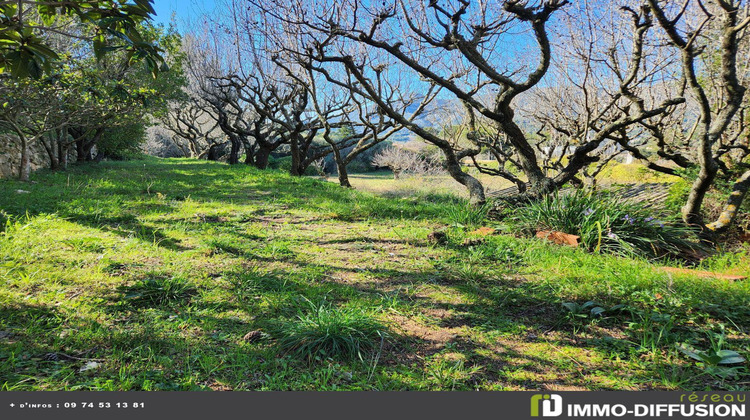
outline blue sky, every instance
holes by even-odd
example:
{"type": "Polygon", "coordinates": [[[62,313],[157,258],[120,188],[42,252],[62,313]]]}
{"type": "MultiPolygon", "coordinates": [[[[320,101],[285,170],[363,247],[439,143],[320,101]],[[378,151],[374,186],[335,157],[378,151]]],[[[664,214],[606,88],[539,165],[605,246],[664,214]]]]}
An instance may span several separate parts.
{"type": "Polygon", "coordinates": [[[154,6],[157,14],[154,20],[159,23],[169,24],[174,13],[179,23],[180,20],[188,20],[201,14],[202,12],[212,10],[215,6],[214,0],[154,0],[154,6]]]}

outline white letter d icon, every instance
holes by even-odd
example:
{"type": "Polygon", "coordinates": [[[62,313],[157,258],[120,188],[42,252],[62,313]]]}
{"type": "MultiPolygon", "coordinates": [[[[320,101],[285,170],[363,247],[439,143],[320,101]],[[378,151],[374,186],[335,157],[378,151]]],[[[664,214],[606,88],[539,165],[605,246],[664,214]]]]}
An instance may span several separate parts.
{"type": "Polygon", "coordinates": [[[549,399],[544,399],[542,402],[542,416],[547,417],[556,417],[561,415],[563,412],[562,396],[552,394],[549,399]]]}

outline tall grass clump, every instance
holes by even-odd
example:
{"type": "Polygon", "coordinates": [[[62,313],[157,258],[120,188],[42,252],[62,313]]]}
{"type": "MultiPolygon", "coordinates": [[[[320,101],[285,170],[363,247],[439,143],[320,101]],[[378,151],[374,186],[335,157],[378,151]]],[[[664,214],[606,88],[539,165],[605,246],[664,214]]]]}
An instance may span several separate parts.
{"type": "Polygon", "coordinates": [[[468,204],[454,204],[452,205],[446,206],[446,217],[452,226],[462,228],[474,228],[481,227],[487,220],[489,212],[492,207],[489,203],[481,206],[472,206],[468,204]]]}
{"type": "Polygon", "coordinates": [[[509,217],[513,224],[530,233],[539,230],[552,230],[580,236],[580,246],[590,251],[616,254],[630,257],[635,256],[654,258],[680,257],[700,247],[693,231],[685,225],[675,221],[664,220],[658,212],[639,203],[627,201],[607,193],[592,193],[581,190],[571,192],[559,193],[526,204],[514,210],[509,217]]]}
{"type": "Polygon", "coordinates": [[[141,280],[130,286],[121,287],[120,290],[123,293],[124,301],[135,307],[150,307],[184,303],[190,300],[190,298],[198,293],[197,289],[188,281],[179,277],[167,277],[155,276],[141,280]]]}
{"type": "Polygon", "coordinates": [[[306,359],[310,361],[320,358],[359,359],[364,360],[363,355],[374,351],[388,335],[385,328],[375,319],[361,310],[346,308],[336,308],[325,302],[317,304],[305,299],[308,309],[300,311],[296,318],[279,323],[276,327],[275,335],[279,346],[284,351],[306,359]]]}

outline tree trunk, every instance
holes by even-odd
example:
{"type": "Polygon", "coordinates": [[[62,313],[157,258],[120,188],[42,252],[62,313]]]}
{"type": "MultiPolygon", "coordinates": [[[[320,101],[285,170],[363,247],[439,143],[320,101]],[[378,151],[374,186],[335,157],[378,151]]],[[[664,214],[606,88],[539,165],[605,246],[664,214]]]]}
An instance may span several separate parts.
{"type": "Polygon", "coordinates": [[[339,149],[334,148],[334,156],[337,167],[338,177],[340,186],[348,188],[353,188],[349,180],[348,175],[346,162],[341,158],[339,149]]]}
{"type": "Polygon", "coordinates": [[[255,159],[254,166],[259,169],[266,169],[268,166],[270,155],[272,151],[271,147],[266,147],[260,146],[255,155],[255,159]]]}
{"type": "Polygon", "coordinates": [[[553,180],[545,176],[543,171],[538,164],[536,153],[533,148],[528,142],[524,133],[512,119],[513,113],[509,106],[503,106],[502,111],[506,116],[506,120],[502,122],[503,131],[516,151],[523,171],[531,185],[531,194],[542,195],[555,190],[555,184],[553,180]]]}
{"type": "Polygon", "coordinates": [[[91,152],[94,146],[100,138],[103,132],[103,129],[97,129],[92,138],[87,138],[88,136],[83,137],[85,133],[82,130],[78,131],[71,132],[72,136],[79,139],[76,142],[77,162],[92,161],[92,156],[91,152]]]}
{"type": "Polygon", "coordinates": [[[92,152],[96,142],[97,141],[93,140],[89,142],[87,142],[84,146],[84,160],[87,161],[93,161],[94,157],[92,152]]]}
{"type": "Polygon", "coordinates": [[[250,141],[245,138],[243,141],[243,145],[245,152],[245,159],[244,163],[247,165],[255,165],[255,156],[256,154],[255,145],[251,145],[250,141]]]}
{"type": "Polygon", "coordinates": [[[458,182],[463,185],[468,189],[470,198],[469,200],[471,205],[476,206],[484,205],[486,202],[485,194],[483,185],[475,178],[462,170],[460,163],[452,149],[448,148],[443,149],[446,159],[446,168],[451,176],[458,182]]]}
{"type": "Polygon", "coordinates": [[[314,161],[307,159],[301,159],[296,171],[297,172],[297,176],[302,176],[306,174],[308,169],[314,161]]]}
{"type": "Polygon", "coordinates": [[[707,225],[706,228],[710,231],[717,233],[723,233],[730,227],[736,216],[746,196],[748,189],[750,189],[750,171],[746,171],[734,184],[733,189],[721,214],[717,220],[707,225]]]}
{"type": "Polygon", "coordinates": [[[28,143],[25,138],[21,138],[21,157],[19,171],[19,180],[27,182],[30,177],[30,153],[28,143]]]}
{"type": "Polygon", "coordinates": [[[56,171],[62,168],[61,167],[60,162],[54,153],[50,154],[50,170],[55,171],[56,171]]]}
{"type": "Polygon", "coordinates": [[[293,136],[290,143],[290,146],[292,162],[290,174],[294,176],[301,176],[304,172],[300,170],[302,158],[300,155],[300,152],[298,140],[296,136],[293,136]]]}
{"type": "Polygon", "coordinates": [[[217,146],[216,144],[212,144],[209,148],[209,150],[207,154],[207,160],[212,161],[217,161],[218,159],[217,146]]]}
{"type": "Polygon", "coordinates": [[[230,152],[229,159],[228,163],[232,165],[240,163],[239,162],[239,158],[240,142],[238,139],[230,137],[231,147],[230,152]]]}
{"type": "Polygon", "coordinates": [[[712,161],[710,162],[701,162],[701,169],[698,176],[693,184],[686,203],[682,210],[682,216],[684,221],[687,225],[701,228],[705,225],[701,212],[702,205],[706,194],[714,181],[719,167],[712,161]]]}
{"type": "Polygon", "coordinates": [[[69,143],[63,144],[62,141],[59,145],[59,157],[60,165],[62,169],[66,169],[68,168],[69,152],[70,145],[69,143]]]}
{"type": "Polygon", "coordinates": [[[40,140],[48,155],[50,162],[50,169],[54,171],[59,169],[59,161],[57,156],[58,150],[56,142],[54,137],[48,134],[49,141],[49,145],[43,136],[40,140]]]}
{"type": "Polygon", "coordinates": [[[65,156],[66,152],[65,148],[66,148],[64,139],[58,139],[57,146],[57,148],[58,162],[61,169],[65,169],[66,167],[66,162],[65,156]]]}
{"type": "Polygon", "coordinates": [[[82,139],[76,141],[76,151],[77,155],[76,160],[78,162],[84,162],[86,159],[85,155],[84,150],[85,141],[82,139]]]}
{"type": "MultiPolygon", "coordinates": [[[[95,159],[92,152],[93,148],[97,144],[104,132],[104,128],[97,129],[92,138],[84,141],[83,148],[83,156],[85,161],[91,161],[95,159]]],[[[97,154],[101,156],[101,153],[97,154]]]]}

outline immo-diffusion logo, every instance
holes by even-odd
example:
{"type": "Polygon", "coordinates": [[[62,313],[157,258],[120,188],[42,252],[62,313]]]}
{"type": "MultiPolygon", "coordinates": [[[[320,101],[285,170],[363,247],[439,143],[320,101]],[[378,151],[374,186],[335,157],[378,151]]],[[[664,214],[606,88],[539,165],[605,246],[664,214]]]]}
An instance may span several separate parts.
{"type": "Polygon", "coordinates": [[[541,408],[541,416],[546,417],[556,417],[561,415],[563,411],[562,397],[555,394],[534,394],[531,398],[531,417],[540,417],[540,406],[541,408]]]}
{"type": "Polygon", "coordinates": [[[746,418],[746,395],[724,394],[714,393],[701,396],[694,393],[686,398],[684,394],[676,402],[660,401],[653,403],[630,403],[626,402],[610,403],[563,403],[563,399],[560,395],[552,394],[534,394],[531,398],[531,417],[557,417],[564,414],[568,417],[595,418],[623,417],[632,418],[639,418],[643,417],[654,418],[688,417],[711,418],[746,418]]]}

